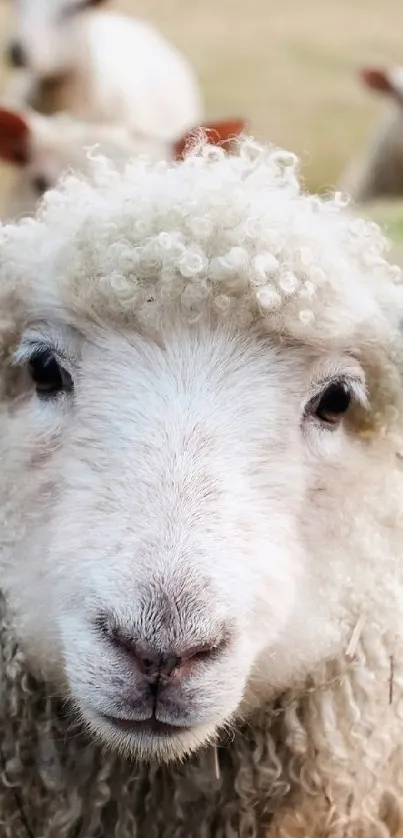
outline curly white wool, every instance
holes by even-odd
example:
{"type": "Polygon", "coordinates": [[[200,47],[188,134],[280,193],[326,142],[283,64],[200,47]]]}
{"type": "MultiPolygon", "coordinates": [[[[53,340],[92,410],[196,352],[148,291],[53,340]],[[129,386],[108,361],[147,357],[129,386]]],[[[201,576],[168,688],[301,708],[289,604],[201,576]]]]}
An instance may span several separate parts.
{"type": "Polygon", "coordinates": [[[385,241],[374,225],[338,212],[344,203],[340,196],[323,200],[302,194],[297,177],[297,161],[294,156],[275,149],[264,150],[251,140],[241,142],[238,156],[229,157],[220,149],[199,145],[182,164],[148,163],[145,158],[130,162],[121,176],[104,159],[94,158],[94,183],[68,175],[62,188],[47,195],[38,220],[22,220],[18,228],[3,227],[2,246],[9,248],[23,237],[32,276],[45,248],[52,250],[65,301],[82,311],[83,305],[101,313],[107,296],[109,315],[113,306],[116,315],[131,312],[140,320],[155,320],[159,309],[168,298],[182,303],[196,319],[205,310],[206,300],[221,313],[237,311],[243,322],[264,318],[269,329],[306,341],[329,339],[328,328],[332,325],[332,339],[341,343],[352,330],[365,330],[365,321],[371,321],[370,330],[373,338],[373,297],[375,292],[385,306],[397,304],[384,279],[398,283],[401,271],[384,260],[385,241]]]}

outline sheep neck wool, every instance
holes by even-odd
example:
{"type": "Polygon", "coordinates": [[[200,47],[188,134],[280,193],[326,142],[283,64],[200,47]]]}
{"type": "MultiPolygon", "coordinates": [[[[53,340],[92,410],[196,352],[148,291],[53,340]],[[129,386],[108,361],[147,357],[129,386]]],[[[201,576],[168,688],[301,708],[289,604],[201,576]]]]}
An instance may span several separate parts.
{"type": "Polygon", "coordinates": [[[264,836],[275,811],[289,794],[291,783],[284,770],[287,749],[282,723],[285,717],[279,706],[259,715],[251,726],[239,731],[232,740],[215,749],[208,749],[182,766],[149,767],[129,763],[117,756],[106,754],[94,743],[89,741],[66,706],[50,695],[48,688],[34,679],[27,671],[23,656],[6,615],[3,602],[1,628],[0,700],[2,779],[0,791],[0,838],[90,838],[101,835],[110,838],[133,838],[140,835],[149,838],[227,836],[264,836]]]}

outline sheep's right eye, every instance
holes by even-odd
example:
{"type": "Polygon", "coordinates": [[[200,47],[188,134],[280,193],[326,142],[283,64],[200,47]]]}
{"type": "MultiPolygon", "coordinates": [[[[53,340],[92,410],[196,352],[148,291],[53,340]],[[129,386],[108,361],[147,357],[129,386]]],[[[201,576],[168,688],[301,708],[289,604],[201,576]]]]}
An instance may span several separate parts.
{"type": "Polygon", "coordinates": [[[32,187],[34,191],[38,196],[42,196],[47,190],[51,188],[51,184],[49,180],[43,175],[38,175],[33,178],[32,183],[32,187]]]}
{"type": "Polygon", "coordinates": [[[352,392],[345,381],[332,381],[319,396],[311,401],[308,407],[308,412],[317,419],[325,426],[329,428],[336,428],[340,423],[343,417],[347,412],[352,401],[352,392]]]}
{"type": "Polygon", "coordinates": [[[53,398],[64,392],[71,392],[73,388],[73,382],[71,377],[67,371],[63,369],[59,362],[51,350],[43,348],[39,350],[30,358],[28,367],[30,375],[36,389],[37,395],[42,398],[53,398]]]}

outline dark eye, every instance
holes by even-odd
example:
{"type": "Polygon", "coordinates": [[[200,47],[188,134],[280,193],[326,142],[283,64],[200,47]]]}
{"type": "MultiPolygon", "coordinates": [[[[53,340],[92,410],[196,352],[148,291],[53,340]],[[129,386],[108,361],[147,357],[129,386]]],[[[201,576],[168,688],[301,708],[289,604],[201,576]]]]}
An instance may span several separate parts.
{"type": "Polygon", "coordinates": [[[316,401],[313,405],[313,413],[319,420],[330,426],[336,426],[350,407],[352,397],[350,390],[345,382],[332,382],[316,401]]]}
{"type": "Polygon", "coordinates": [[[38,175],[32,179],[32,186],[35,192],[41,197],[51,186],[51,185],[47,178],[43,175],[38,175]]]}
{"type": "Polygon", "coordinates": [[[50,349],[44,348],[38,350],[30,359],[28,367],[30,375],[36,389],[37,395],[42,398],[54,398],[59,394],[65,392],[71,392],[73,388],[73,382],[71,377],[67,371],[61,367],[60,363],[50,349]]]}

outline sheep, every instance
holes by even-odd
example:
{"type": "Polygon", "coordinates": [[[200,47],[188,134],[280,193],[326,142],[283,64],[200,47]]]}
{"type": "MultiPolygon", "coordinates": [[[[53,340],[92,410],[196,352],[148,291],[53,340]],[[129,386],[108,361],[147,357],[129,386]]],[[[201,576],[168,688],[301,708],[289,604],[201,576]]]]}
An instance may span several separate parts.
{"type": "Polygon", "coordinates": [[[244,136],[232,155],[197,138],[181,163],[132,159],[121,173],[99,156],[86,176],[69,175],[44,198],[36,216],[0,227],[0,574],[1,584],[0,727],[1,733],[0,838],[135,838],[251,838],[389,838],[403,835],[403,538],[402,353],[403,284],[400,270],[388,261],[385,241],[376,224],[354,217],[339,194],[321,198],[302,191],[296,156],[244,136]]]}
{"type": "Polygon", "coordinates": [[[349,193],[356,203],[362,203],[384,198],[394,198],[403,195],[403,68],[399,67],[389,70],[376,67],[364,67],[360,74],[363,81],[368,88],[387,95],[391,101],[391,106],[377,127],[368,149],[362,160],[352,163],[343,175],[340,185],[341,189],[349,193]]]}
{"type": "MultiPolygon", "coordinates": [[[[122,164],[133,155],[145,154],[156,159],[181,158],[196,128],[177,139],[175,143],[156,141],[151,137],[131,134],[123,125],[98,125],[76,121],[63,114],[47,117],[30,110],[19,112],[0,107],[0,160],[17,167],[18,175],[10,190],[4,193],[2,219],[17,217],[23,213],[32,212],[45,191],[55,186],[58,179],[65,170],[86,171],[88,160],[88,148],[94,146],[117,165],[122,164]]],[[[225,145],[246,129],[245,120],[233,118],[207,123],[205,127],[211,143],[225,145]]]]}
{"type": "Polygon", "coordinates": [[[134,132],[154,137],[156,141],[172,141],[202,120],[203,110],[202,98],[197,79],[187,60],[150,24],[101,9],[102,2],[66,0],[16,0],[15,28],[13,40],[8,48],[9,61],[16,68],[2,96],[2,105],[18,109],[28,106],[41,112],[51,113],[63,111],[78,119],[97,123],[121,122],[134,132]]]}

